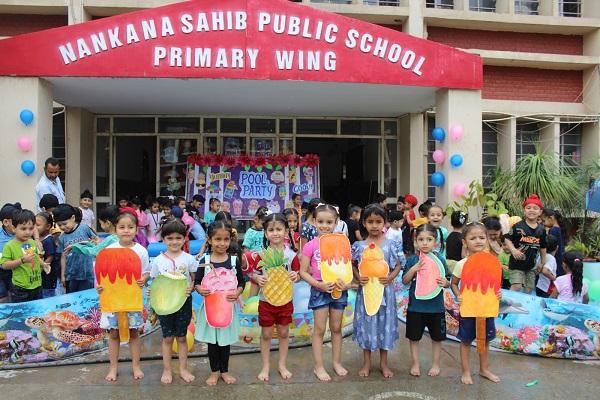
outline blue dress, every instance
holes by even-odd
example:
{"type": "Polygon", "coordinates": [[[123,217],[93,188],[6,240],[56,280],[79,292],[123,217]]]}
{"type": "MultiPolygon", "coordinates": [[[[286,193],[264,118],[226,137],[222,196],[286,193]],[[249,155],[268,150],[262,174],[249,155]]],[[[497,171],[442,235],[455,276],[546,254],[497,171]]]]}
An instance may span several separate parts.
{"type": "MultiPolygon", "coordinates": [[[[372,316],[367,316],[365,308],[362,287],[359,287],[356,298],[354,319],[353,324],[353,339],[362,349],[371,351],[382,350],[391,350],[395,347],[395,342],[399,337],[394,285],[390,284],[384,288],[383,300],[378,313],[372,316]]],[[[390,268],[390,273],[398,263],[401,269],[406,262],[401,243],[390,240],[386,240],[382,247],[384,254],[384,258],[390,268]]],[[[364,241],[358,241],[353,244],[352,249],[352,259],[357,265],[360,261],[364,250],[369,245],[364,241]]]]}

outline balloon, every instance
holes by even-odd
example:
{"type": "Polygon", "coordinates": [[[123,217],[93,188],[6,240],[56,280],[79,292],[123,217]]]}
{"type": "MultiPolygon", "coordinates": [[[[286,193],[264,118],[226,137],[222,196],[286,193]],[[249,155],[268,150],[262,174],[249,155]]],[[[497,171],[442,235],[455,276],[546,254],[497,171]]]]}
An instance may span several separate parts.
{"type": "Polygon", "coordinates": [[[453,167],[460,167],[463,163],[463,157],[459,154],[455,154],[450,157],[450,163],[452,166],[453,167]]]}
{"type": "Polygon", "coordinates": [[[443,173],[439,172],[434,172],[431,176],[430,180],[432,185],[435,186],[440,187],[444,185],[445,181],[445,177],[443,173]]]}
{"type": "Polygon", "coordinates": [[[35,170],[35,165],[33,161],[29,160],[26,160],[21,163],[21,168],[22,172],[28,176],[32,175],[35,170]]]}
{"type": "Polygon", "coordinates": [[[455,124],[457,125],[453,125],[450,129],[450,137],[454,140],[460,140],[463,136],[464,132],[463,127],[459,124],[455,124]]]}
{"type": "Polygon", "coordinates": [[[32,141],[29,137],[25,136],[21,136],[17,141],[17,144],[20,150],[24,152],[29,152],[32,148],[32,141]]]}
{"type": "Polygon", "coordinates": [[[461,197],[466,194],[467,190],[467,188],[465,184],[461,183],[458,183],[454,185],[453,193],[454,192],[454,197],[461,197]]]}
{"type": "Polygon", "coordinates": [[[156,257],[162,253],[167,251],[167,245],[161,242],[156,242],[158,243],[150,243],[147,248],[148,254],[149,252],[149,257],[153,258],[156,257]]]}
{"type": "Polygon", "coordinates": [[[438,164],[442,164],[445,160],[445,154],[443,150],[435,150],[432,155],[433,160],[438,164]]]}
{"type": "Polygon", "coordinates": [[[24,125],[25,124],[27,126],[31,124],[32,123],[34,119],[34,115],[32,111],[28,109],[23,109],[20,113],[20,119],[24,125]]]}
{"type": "MultiPolygon", "coordinates": [[[[190,330],[188,328],[186,335],[186,342],[187,344],[188,352],[191,352],[193,348],[194,344],[194,336],[190,330]]],[[[178,353],[178,344],[176,338],[175,338],[174,342],[173,340],[172,350],[174,353],[178,353]]]]}
{"type": "Polygon", "coordinates": [[[442,128],[437,127],[433,129],[432,133],[432,137],[436,140],[442,142],[445,138],[446,134],[444,129],[442,128]]]}

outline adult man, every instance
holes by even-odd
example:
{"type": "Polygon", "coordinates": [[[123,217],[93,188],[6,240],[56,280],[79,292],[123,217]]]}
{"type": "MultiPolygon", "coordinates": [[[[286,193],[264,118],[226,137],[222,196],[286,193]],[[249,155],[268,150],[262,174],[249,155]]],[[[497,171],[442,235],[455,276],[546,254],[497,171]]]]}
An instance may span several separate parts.
{"type": "Polygon", "coordinates": [[[39,210],[42,211],[39,207],[39,203],[43,195],[49,193],[55,195],[58,200],[59,204],[65,203],[66,201],[64,191],[61,184],[59,176],[60,170],[59,162],[56,158],[50,157],[45,161],[44,174],[40,179],[36,187],[36,193],[35,203],[39,210]]]}

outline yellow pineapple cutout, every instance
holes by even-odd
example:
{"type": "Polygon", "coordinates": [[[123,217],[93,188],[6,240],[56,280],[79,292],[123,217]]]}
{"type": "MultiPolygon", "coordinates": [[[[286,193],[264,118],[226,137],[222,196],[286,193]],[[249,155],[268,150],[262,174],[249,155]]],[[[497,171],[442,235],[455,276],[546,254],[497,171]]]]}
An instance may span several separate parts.
{"type": "Polygon", "coordinates": [[[289,276],[288,271],[285,265],[286,261],[283,250],[280,250],[269,247],[260,254],[261,260],[258,265],[266,275],[267,281],[263,288],[263,294],[267,302],[274,306],[282,306],[292,301],[293,291],[293,284],[289,276]]]}
{"type": "Polygon", "coordinates": [[[377,314],[382,303],[385,286],[379,282],[379,277],[387,277],[389,273],[389,264],[385,261],[383,251],[374,243],[370,243],[363,252],[361,260],[359,264],[359,272],[361,277],[369,277],[369,282],[363,286],[363,294],[366,313],[370,316],[377,314]]]}

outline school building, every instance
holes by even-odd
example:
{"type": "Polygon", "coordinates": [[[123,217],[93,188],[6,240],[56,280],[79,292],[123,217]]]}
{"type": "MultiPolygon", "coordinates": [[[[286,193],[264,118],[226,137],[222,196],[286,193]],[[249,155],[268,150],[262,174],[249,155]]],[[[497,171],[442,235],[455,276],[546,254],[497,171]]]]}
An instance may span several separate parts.
{"type": "Polygon", "coordinates": [[[538,145],[576,163],[600,156],[600,0],[255,0],[191,1],[147,0],[0,0],[0,129],[4,138],[0,152],[3,168],[1,202],[19,201],[33,209],[33,193],[46,157],[53,155],[64,161],[62,177],[68,201],[76,204],[83,189],[92,189],[98,208],[122,195],[185,194],[186,156],[193,153],[250,154],[317,153],[321,160],[321,195],[331,202],[365,204],[379,191],[391,198],[410,192],[421,201],[429,196],[444,205],[454,199],[453,186],[477,179],[490,186],[489,172],[497,166],[508,168],[538,145]],[[464,163],[458,168],[432,162],[434,149],[463,156],[464,163]],[[24,135],[34,140],[30,153],[19,152],[15,142],[24,135]],[[19,122],[19,112],[26,108],[34,111],[35,121],[28,127],[19,122]],[[37,169],[31,176],[25,176],[18,165],[27,158],[35,162],[37,169]],[[442,187],[432,187],[429,178],[435,170],[443,173],[446,181],[442,187]],[[443,142],[435,141],[430,134],[434,127],[444,128],[447,134],[443,142]],[[448,131],[457,126],[465,132],[461,139],[452,139],[448,131]]]}

